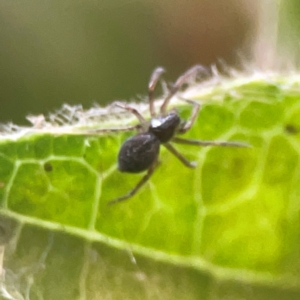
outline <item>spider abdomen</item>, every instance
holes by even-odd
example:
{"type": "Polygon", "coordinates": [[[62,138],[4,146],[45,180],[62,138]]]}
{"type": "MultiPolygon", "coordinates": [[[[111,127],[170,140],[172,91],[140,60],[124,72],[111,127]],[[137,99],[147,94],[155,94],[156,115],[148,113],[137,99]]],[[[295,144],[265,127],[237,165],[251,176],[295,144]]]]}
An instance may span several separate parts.
{"type": "Polygon", "coordinates": [[[147,170],[154,163],[157,158],[159,153],[160,143],[159,139],[155,135],[151,133],[141,133],[126,140],[122,146],[119,152],[118,159],[118,169],[122,172],[134,173],[138,173],[147,170]]]}

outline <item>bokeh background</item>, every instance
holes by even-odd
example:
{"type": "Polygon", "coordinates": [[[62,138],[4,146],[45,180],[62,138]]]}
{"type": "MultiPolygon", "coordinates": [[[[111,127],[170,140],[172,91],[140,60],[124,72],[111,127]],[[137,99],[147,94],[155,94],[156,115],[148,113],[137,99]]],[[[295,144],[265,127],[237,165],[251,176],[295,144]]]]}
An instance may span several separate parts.
{"type": "Polygon", "coordinates": [[[81,104],[87,108],[96,103],[103,105],[117,99],[136,100],[147,93],[147,85],[150,74],[156,66],[163,66],[168,70],[167,79],[174,79],[186,69],[197,63],[208,66],[222,59],[231,66],[239,67],[242,60],[251,59],[251,46],[257,30],[257,18],[259,9],[259,1],[236,0],[189,0],[185,1],[173,0],[85,0],[51,0],[47,1],[33,0],[0,0],[0,123],[11,121],[20,124],[27,124],[25,116],[29,114],[45,114],[61,107],[62,103],[81,104]]]}

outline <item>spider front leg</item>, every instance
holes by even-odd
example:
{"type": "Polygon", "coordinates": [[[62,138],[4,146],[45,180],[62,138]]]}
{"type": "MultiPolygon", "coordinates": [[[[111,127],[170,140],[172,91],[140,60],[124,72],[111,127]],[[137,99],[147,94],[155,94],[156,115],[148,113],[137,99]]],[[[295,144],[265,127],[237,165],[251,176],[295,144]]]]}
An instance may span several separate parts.
{"type": "Polygon", "coordinates": [[[114,128],[100,129],[90,130],[85,133],[87,135],[97,135],[101,133],[121,132],[132,131],[136,130],[139,132],[143,131],[146,127],[147,122],[141,114],[134,108],[126,104],[119,101],[116,101],[111,104],[112,107],[115,106],[128,111],[135,115],[139,121],[140,123],[141,124],[133,125],[129,125],[124,127],[118,128],[114,128]]]}
{"type": "Polygon", "coordinates": [[[190,78],[196,77],[197,74],[201,73],[208,74],[208,72],[203,66],[199,65],[195,65],[195,66],[189,69],[182,75],[177,79],[174,85],[171,85],[169,95],[165,98],[160,110],[162,115],[166,114],[167,107],[171,99],[185,83],[187,83],[192,79],[190,78]]]}
{"type": "Polygon", "coordinates": [[[150,178],[157,167],[158,165],[158,160],[156,160],[150,167],[147,172],[142,178],[136,185],[135,187],[126,194],[125,195],[112,200],[108,202],[108,204],[109,206],[126,200],[134,196],[140,189],[150,178]]]}
{"type": "Polygon", "coordinates": [[[142,125],[146,123],[147,122],[143,116],[137,111],[138,110],[124,103],[117,101],[114,102],[110,105],[112,106],[116,106],[120,108],[128,111],[135,115],[139,121],[142,125]]]}
{"type": "Polygon", "coordinates": [[[154,91],[158,81],[161,76],[165,71],[165,69],[161,67],[159,67],[155,69],[152,74],[148,85],[148,89],[149,107],[151,117],[155,117],[156,113],[155,114],[154,101],[154,91]]]}
{"type": "Polygon", "coordinates": [[[97,135],[98,135],[102,133],[104,134],[107,133],[125,132],[129,131],[133,131],[137,130],[139,133],[142,129],[142,128],[141,124],[137,124],[137,125],[121,127],[122,128],[113,128],[101,129],[89,130],[83,134],[90,136],[97,135]]]}
{"type": "Polygon", "coordinates": [[[179,98],[179,99],[188,103],[192,105],[193,107],[193,109],[190,117],[182,126],[178,128],[177,133],[182,134],[186,133],[193,125],[197,118],[199,114],[200,110],[200,103],[196,102],[197,101],[187,99],[180,97],[179,98]]]}

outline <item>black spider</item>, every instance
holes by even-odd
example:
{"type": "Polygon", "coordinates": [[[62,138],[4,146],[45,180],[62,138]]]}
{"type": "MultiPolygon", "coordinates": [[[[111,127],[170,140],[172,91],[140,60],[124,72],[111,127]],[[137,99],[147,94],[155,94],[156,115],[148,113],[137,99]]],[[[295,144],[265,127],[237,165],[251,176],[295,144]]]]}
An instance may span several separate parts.
{"type": "Polygon", "coordinates": [[[110,205],[123,201],[133,196],[149,179],[158,165],[159,150],[161,145],[165,147],[172,153],[186,166],[190,168],[196,167],[196,163],[188,161],[181,153],[176,150],[170,142],[193,145],[206,146],[223,146],[248,147],[248,145],[243,143],[235,142],[205,141],[179,138],[175,135],[185,133],[192,127],[200,111],[200,104],[195,101],[181,98],[178,98],[192,105],[193,109],[189,119],[183,122],[175,110],[168,112],[166,110],[171,99],[177,92],[183,84],[188,83],[191,78],[196,76],[200,72],[206,71],[202,66],[197,65],[186,71],[182,76],[181,75],[173,85],[169,86],[169,92],[160,108],[160,113],[156,114],[154,106],[154,90],[159,79],[165,70],[160,67],[155,69],[150,79],[148,87],[149,99],[149,108],[151,116],[150,122],[145,120],[143,116],[134,108],[127,105],[121,102],[114,102],[113,105],[117,106],[134,114],[138,119],[141,124],[124,128],[119,130],[129,130],[138,129],[139,133],[124,142],[118,154],[118,168],[120,172],[137,173],[147,171],[143,178],[137,183],[135,187],[126,194],[110,201],[107,203],[110,205]]]}

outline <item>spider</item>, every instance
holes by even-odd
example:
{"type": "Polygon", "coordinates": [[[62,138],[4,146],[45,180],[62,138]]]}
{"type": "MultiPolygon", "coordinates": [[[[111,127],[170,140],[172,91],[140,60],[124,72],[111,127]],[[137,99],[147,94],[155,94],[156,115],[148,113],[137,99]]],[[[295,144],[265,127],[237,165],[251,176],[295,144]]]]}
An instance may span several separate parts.
{"type": "Polygon", "coordinates": [[[136,109],[121,102],[114,102],[113,105],[128,111],[136,116],[140,124],[119,130],[138,130],[138,133],[125,141],[121,147],[118,156],[118,168],[120,172],[137,173],[147,171],[138,183],[126,194],[108,202],[108,206],[114,204],[127,200],[136,194],[144,184],[148,181],[158,165],[160,146],[162,145],[180,160],[186,167],[195,168],[197,163],[191,162],[175,149],[171,142],[182,144],[205,146],[219,146],[248,147],[248,145],[240,142],[214,141],[205,141],[181,138],[176,135],[186,133],[193,125],[200,111],[200,103],[188,99],[178,98],[193,106],[190,118],[186,121],[182,121],[175,109],[167,112],[168,105],[171,99],[183,85],[187,83],[200,72],[206,71],[202,66],[196,65],[188,70],[176,80],[174,84],[168,86],[168,93],[161,106],[159,114],[156,113],[154,105],[154,90],[161,76],[166,71],[161,67],[156,68],[152,74],[148,86],[149,111],[152,119],[148,122],[136,109]]]}

